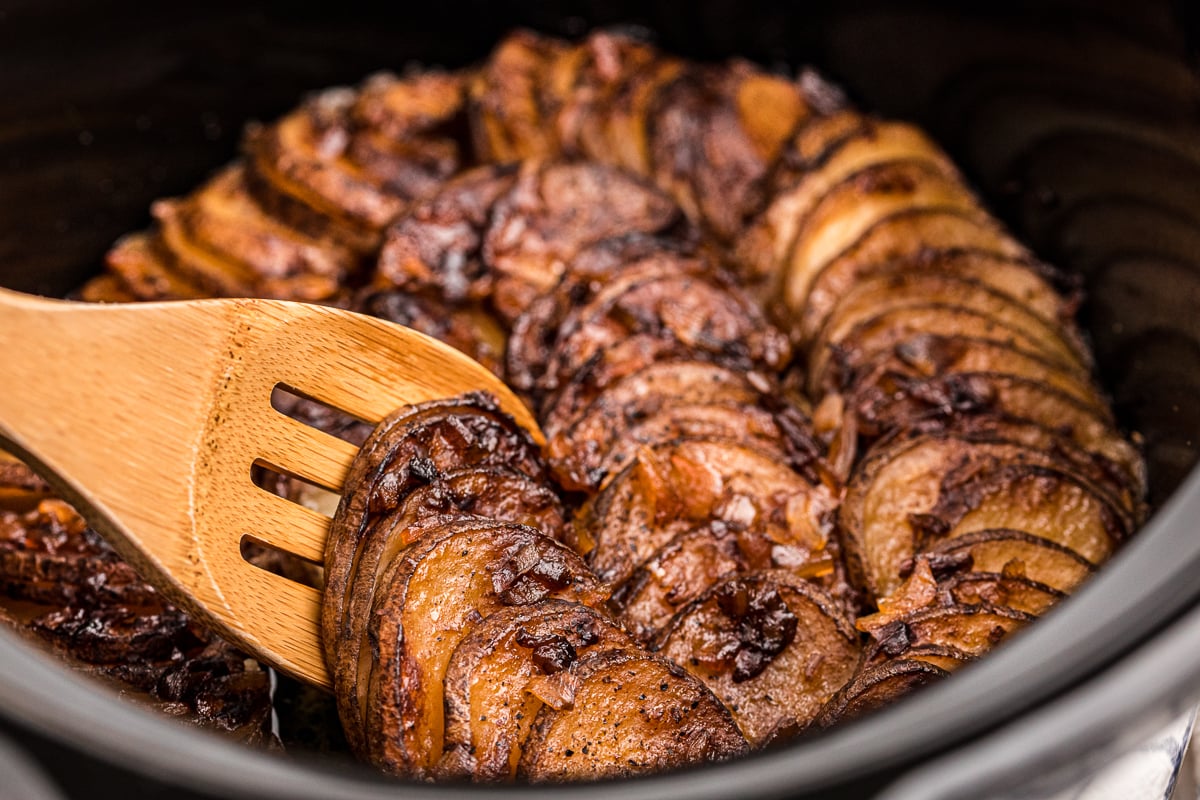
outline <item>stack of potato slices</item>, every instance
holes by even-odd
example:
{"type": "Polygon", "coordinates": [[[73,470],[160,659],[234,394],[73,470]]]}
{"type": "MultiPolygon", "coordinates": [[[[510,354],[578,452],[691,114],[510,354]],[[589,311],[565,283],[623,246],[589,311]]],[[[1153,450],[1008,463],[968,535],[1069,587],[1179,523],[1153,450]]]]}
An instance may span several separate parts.
{"type": "Polygon", "coordinates": [[[1080,297],[1075,283],[1039,261],[990,216],[947,156],[915,127],[865,116],[813,72],[782,78],[741,60],[700,66],[628,37],[597,32],[578,44],[517,32],[475,70],[373,78],[358,90],[333,90],[247,137],[246,155],[190,197],[156,205],[156,228],[121,241],[85,297],[108,299],[248,293],[336,302],[431,332],[488,364],[532,404],[549,442],[542,453],[482,396],[401,410],[371,435],[299,400],[287,412],[365,445],[335,522],[326,569],[325,637],[343,722],[355,753],[392,772],[428,778],[567,780],[650,771],[728,756],[874,709],[973,660],[1063,599],[1135,532],[1144,517],[1145,474],[1141,456],[1117,428],[1074,316],[1080,297]]]}

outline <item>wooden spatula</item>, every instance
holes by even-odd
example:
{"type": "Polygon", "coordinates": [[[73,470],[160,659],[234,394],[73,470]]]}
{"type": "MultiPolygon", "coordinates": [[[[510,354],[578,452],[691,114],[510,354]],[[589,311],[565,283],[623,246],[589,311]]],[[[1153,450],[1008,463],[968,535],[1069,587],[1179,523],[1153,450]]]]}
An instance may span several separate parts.
{"type": "Polygon", "coordinates": [[[398,325],[337,309],[289,302],[248,299],[101,305],[45,300],[0,289],[0,442],[40,472],[127,560],[177,604],[204,620],[252,655],[300,679],[325,687],[330,686],[319,640],[319,591],[255,567],[241,556],[246,537],[320,565],[323,560],[330,518],[261,489],[252,480],[252,469],[259,464],[339,493],[357,448],[274,410],[271,395],[278,386],[374,424],[400,406],[485,389],[537,437],[536,423],[521,402],[488,370],[449,346],[398,325]]]}

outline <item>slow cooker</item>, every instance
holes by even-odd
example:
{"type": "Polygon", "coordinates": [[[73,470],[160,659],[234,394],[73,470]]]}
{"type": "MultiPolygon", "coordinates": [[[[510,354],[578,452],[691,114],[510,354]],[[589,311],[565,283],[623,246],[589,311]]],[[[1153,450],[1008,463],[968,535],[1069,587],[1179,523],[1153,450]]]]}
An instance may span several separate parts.
{"type": "Polygon", "coordinates": [[[668,49],[699,59],[741,55],[782,70],[812,63],[847,88],[864,107],[922,124],[954,154],[990,204],[1042,257],[1081,275],[1089,298],[1081,312],[1120,418],[1146,447],[1154,515],[1144,529],[1094,580],[1038,624],[961,675],[866,719],[738,761],[646,779],[561,788],[432,786],[398,783],[355,765],[300,752],[284,755],[247,749],[140,709],[0,630],[0,729],[69,796],[362,798],[508,795],[646,798],[815,797],[957,798],[1021,794],[1031,779],[1052,786],[1063,766],[1095,763],[1144,736],[1200,697],[1200,473],[1193,472],[1200,440],[1200,78],[1195,57],[1200,10],[1188,2],[1010,2],[992,5],[907,2],[763,3],[740,0],[540,3],[464,0],[371,8],[348,3],[312,9],[289,3],[109,4],[7,0],[0,16],[0,286],[53,295],[67,294],[97,270],[106,247],[121,233],[144,226],[152,199],[185,191],[234,154],[242,125],[251,118],[272,119],[312,90],[415,64],[458,66],[478,60],[511,28],[525,26],[570,38],[602,25],[641,29],[668,49]]]}

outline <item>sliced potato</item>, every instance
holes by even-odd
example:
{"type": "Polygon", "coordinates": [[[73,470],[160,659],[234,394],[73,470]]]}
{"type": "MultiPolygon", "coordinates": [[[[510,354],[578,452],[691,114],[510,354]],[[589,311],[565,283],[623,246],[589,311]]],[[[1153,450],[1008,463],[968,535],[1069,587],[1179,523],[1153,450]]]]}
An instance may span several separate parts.
{"type": "Polygon", "coordinates": [[[822,198],[847,178],[868,168],[901,161],[927,160],[952,178],[958,174],[952,162],[918,128],[902,123],[884,122],[843,114],[826,118],[825,122],[806,126],[817,130],[801,132],[792,144],[793,154],[807,169],[800,173],[791,170],[776,179],[777,188],[770,205],[756,223],[757,234],[773,253],[769,264],[756,267],[757,277],[779,277],[787,259],[788,250],[801,234],[804,223],[822,198]],[[781,180],[789,177],[792,182],[782,185],[781,180]]]}
{"type": "Polygon", "coordinates": [[[978,605],[953,605],[919,610],[874,632],[876,640],[864,653],[863,664],[874,666],[892,659],[915,657],[922,660],[922,649],[932,645],[939,649],[926,651],[926,655],[941,660],[956,652],[976,657],[990,650],[1011,634],[1035,619],[1032,615],[1009,608],[978,605]]]}
{"type": "Polygon", "coordinates": [[[561,330],[546,372],[560,385],[598,354],[632,336],[649,333],[676,339],[699,357],[706,353],[713,359],[734,355],[744,361],[770,371],[779,371],[791,357],[790,344],[782,334],[766,322],[757,308],[735,288],[722,282],[672,269],[665,274],[636,282],[619,293],[602,292],[605,302],[593,301],[594,307],[574,320],[568,319],[561,330]]]}
{"type": "Polygon", "coordinates": [[[823,196],[805,221],[788,255],[782,275],[784,303],[795,313],[804,307],[813,281],[827,263],[861,238],[866,231],[880,220],[897,211],[922,207],[950,207],[966,213],[985,214],[974,196],[954,174],[947,175],[937,164],[924,160],[910,160],[870,166],[848,176],[823,196]]]}
{"type": "MultiPolygon", "coordinates": [[[[575,552],[524,526],[492,522],[477,529],[453,530],[443,535],[428,536],[401,552],[381,581],[370,615],[363,647],[375,656],[368,675],[359,672],[359,684],[365,684],[365,740],[372,762],[389,771],[414,776],[431,776],[443,753],[443,681],[452,652],[477,622],[506,606],[526,605],[551,597],[597,606],[608,595],[575,552]]],[[[344,718],[345,727],[361,722],[344,718]]]]}
{"type": "Polygon", "coordinates": [[[827,702],[811,723],[812,727],[823,729],[877,710],[894,703],[915,690],[947,677],[949,673],[928,661],[912,659],[897,659],[863,670],[827,702]]]}
{"type": "Polygon", "coordinates": [[[1063,593],[1069,593],[1094,573],[1096,566],[1078,553],[1056,542],[1022,531],[1007,529],[988,529],[969,533],[941,541],[925,552],[933,557],[948,559],[952,562],[967,563],[974,572],[1020,577],[1063,593]]]}
{"type": "Polygon", "coordinates": [[[703,684],[669,661],[638,650],[607,650],[588,654],[561,674],[561,685],[567,687],[573,702],[560,708],[543,705],[526,740],[517,775],[533,782],[544,782],[623,777],[719,761],[745,754],[748,746],[726,709],[703,684]]]}
{"type": "Polygon", "coordinates": [[[810,343],[817,335],[836,303],[861,281],[873,275],[930,270],[971,278],[1015,300],[1051,323],[1060,322],[1068,316],[1069,307],[1031,261],[1028,251],[1003,231],[995,221],[972,210],[934,206],[898,210],[880,219],[863,232],[860,238],[822,267],[813,278],[805,307],[792,312],[799,315],[799,340],[810,343]]]}
{"type": "Polygon", "coordinates": [[[653,364],[619,381],[601,393],[570,426],[551,437],[547,449],[548,459],[557,478],[568,488],[594,488],[602,476],[593,476],[603,458],[624,440],[628,429],[638,421],[654,415],[668,405],[749,405],[761,402],[763,393],[745,373],[715,364],[697,361],[667,361],[653,364]]]}
{"type": "MultiPolygon", "coordinates": [[[[757,449],[783,463],[788,463],[793,454],[787,429],[780,425],[776,415],[758,406],[700,405],[674,405],[643,419],[625,431],[616,445],[606,452],[592,473],[601,476],[597,488],[602,488],[605,476],[614,476],[635,459],[642,448],[662,443],[693,439],[726,441],[757,449]]],[[[808,452],[808,460],[814,458],[816,453],[808,452]]]]}
{"type": "Polygon", "coordinates": [[[926,378],[974,372],[1008,375],[1046,384],[1103,414],[1107,412],[1107,403],[1100,391],[1085,375],[1075,370],[1066,370],[1036,354],[985,339],[962,336],[917,333],[896,344],[891,353],[878,355],[862,373],[849,377],[849,385],[842,388],[844,392],[853,395],[868,391],[874,383],[896,375],[926,378]]]}
{"type": "Polygon", "coordinates": [[[869,436],[903,428],[925,419],[953,419],[962,414],[985,415],[993,414],[1026,420],[1060,433],[1104,462],[1115,465],[1137,500],[1144,496],[1146,484],[1145,465],[1138,451],[1116,431],[1109,410],[1082,403],[1044,383],[1011,375],[992,373],[963,373],[929,378],[908,378],[893,375],[881,380],[869,390],[853,398],[859,430],[869,436]]]}
{"type": "Polygon", "coordinates": [[[578,512],[575,523],[578,540],[594,542],[594,548],[587,548],[589,562],[604,580],[616,583],[627,579],[635,569],[675,535],[698,524],[718,520],[738,530],[756,531],[780,544],[800,547],[810,552],[823,550],[827,544],[835,498],[824,485],[814,485],[780,462],[752,448],[724,441],[687,440],[644,449],[635,461],[578,512]]]}
{"type": "Polygon", "coordinates": [[[784,724],[806,725],[855,672],[861,651],[858,636],[831,596],[811,584],[776,570],[729,578],[717,584],[680,611],[660,636],[656,649],[704,681],[728,708],[752,747],[760,745],[784,724]]]}
{"type": "MultiPolygon", "coordinates": [[[[325,562],[325,588],[321,614],[322,636],[338,695],[352,698],[356,677],[342,669],[358,661],[337,658],[338,642],[358,638],[351,634],[352,618],[363,619],[372,600],[376,579],[389,563],[382,555],[395,553],[405,542],[386,535],[391,529],[378,524],[414,490],[446,472],[473,466],[506,466],[536,479],[545,475],[539,452],[532,439],[489,399],[480,395],[433,402],[400,410],[381,423],[367,439],[352,465],[345,484],[353,489],[342,498],[330,529],[325,562]]],[[[358,730],[346,728],[350,743],[357,749],[358,730]]]]}
{"type": "Polygon", "coordinates": [[[842,341],[850,330],[870,318],[902,308],[932,305],[972,311],[989,317],[1037,342],[1027,349],[1041,350],[1047,357],[1089,368],[1092,363],[1091,356],[1075,326],[1048,320],[1029,310],[1028,306],[1009,295],[999,292],[976,279],[935,270],[916,270],[877,274],[863,279],[837,302],[810,351],[819,354],[824,346],[842,341]]]}
{"type": "Polygon", "coordinates": [[[1072,463],[1051,447],[1036,449],[1037,441],[1008,441],[995,435],[972,436],[964,431],[914,432],[883,442],[860,464],[848,486],[839,517],[850,576],[873,597],[888,596],[900,585],[902,566],[929,542],[990,527],[1008,527],[1055,539],[1068,546],[1086,545],[1097,558],[1104,558],[1123,534],[1123,517],[1101,488],[1073,470],[1072,463]],[[1014,524],[988,524],[1003,517],[1014,524]],[[1068,504],[1059,511],[1055,503],[1068,504]]]}
{"type": "Polygon", "coordinates": [[[548,599],[530,605],[502,608],[477,625],[456,647],[447,666],[445,681],[445,737],[444,756],[438,770],[439,777],[468,777],[477,781],[509,781],[515,776],[525,741],[541,706],[549,704],[559,710],[570,705],[569,687],[560,687],[553,678],[592,651],[632,648],[630,636],[600,613],[577,603],[548,599]]]}
{"type": "Polygon", "coordinates": [[[1002,573],[968,572],[956,575],[940,585],[940,589],[951,597],[956,604],[967,605],[982,604],[1012,608],[1038,617],[1067,595],[1063,592],[1031,580],[1023,575],[1006,575],[1002,573]]]}
{"type": "Polygon", "coordinates": [[[894,308],[866,318],[841,334],[840,340],[832,343],[818,343],[810,355],[809,387],[812,394],[819,396],[825,387],[845,387],[847,376],[868,372],[875,363],[904,352],[912,341],[923,341],[923,337],[968,338],[972,341],[983,341],[1042,359],[1062,372],[1086,381],[1090,373],[1068,351],[1045,345],[1046,341],[985,313],[942,304],[928,303],[894,308]]]}

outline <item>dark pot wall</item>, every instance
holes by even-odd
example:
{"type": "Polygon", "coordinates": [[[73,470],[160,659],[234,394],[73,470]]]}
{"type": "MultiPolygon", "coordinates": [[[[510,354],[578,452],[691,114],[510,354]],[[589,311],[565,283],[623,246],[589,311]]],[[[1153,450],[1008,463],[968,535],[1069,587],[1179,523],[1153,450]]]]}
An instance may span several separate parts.
{"type": "MultiPolygon", "coordinates": [[[[250,118],[272,118],[293,105],[304,92],[417,62],[456,65],[479,59],[514,24],[573,36],[594,25],[629,24],[653,30],[664,46],[703,59],[739,53],[773,65],[816,63],[866,105],[924,123],[956,155],[996,209],[1046,258],[1079,274],[1089,292],[1081,314],[1092,333],[1103,375],[1125,423],[1145,438],[1156,507],[1169,499],[1196,462],[1200,424],[1200,187],[1200,83],[1194,63],[1195,13],[1190,3],[1012,2],[967,11],[954,4],[876,2],[804,4],[709,1],[536,3],[531,1],[398,4],[367,9],[344,4],[315,11],[286,3],[155,6],[14,0],[0,6],[0,276],[0,286],[64,295],[97,269],[102,253],[119,234],[145,225],[152,198],[185,191],[234,154],[241,125],[250,118]]],[[[1055,669],[1042,676],[1024,659],[1038,691],[1011,690],[1018,701],[977,713],[965,705],[955,734],[970,739],[1101,670],[1191,608],[1200,590],[1180,575],[1200,548],[1188,545],[1178,521],[1151,530],[1142,552],[1117,559],[1107,600],[1090,591],[1063,610],[1105,632],[1111,647],[1093,644],[1045,661],[1055,669]]],[[[936,736],[858,778],[876,786],[897,768],[957,743],[936,736]]]]}

